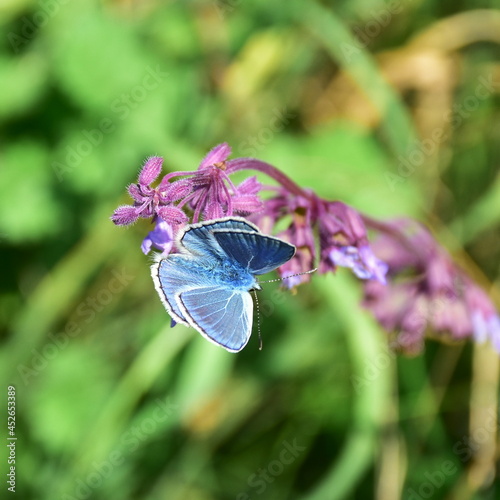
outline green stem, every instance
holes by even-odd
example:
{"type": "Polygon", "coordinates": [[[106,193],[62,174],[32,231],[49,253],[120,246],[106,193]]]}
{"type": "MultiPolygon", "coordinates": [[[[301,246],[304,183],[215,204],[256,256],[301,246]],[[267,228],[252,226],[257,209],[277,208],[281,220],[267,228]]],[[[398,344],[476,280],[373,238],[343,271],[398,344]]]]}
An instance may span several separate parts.
{"type": "Polygon", "coordinates": [[[353,374],[351,378],[356,393],[354,399],[352,431],[347,438],[343,449],[338,455],[337,459],[323,479],[303,500],[322,500],[326,498],[333,500],[345,498],[354,489],[375,459],[377,437],[383,421],[383,411],[390,406],[391,384],[390,369],[380,369],[374,376],[372,369],[374,361],[393,356],[388,350],[387,341],[368,314],[360,313],[355,310],[359,307],[359,299],[356,286],[342,273],[338,273],[335,277],[328,275],[317,283],[329,305],[343,322],[346,332],[346,338],[351,357],[353,374]]]}

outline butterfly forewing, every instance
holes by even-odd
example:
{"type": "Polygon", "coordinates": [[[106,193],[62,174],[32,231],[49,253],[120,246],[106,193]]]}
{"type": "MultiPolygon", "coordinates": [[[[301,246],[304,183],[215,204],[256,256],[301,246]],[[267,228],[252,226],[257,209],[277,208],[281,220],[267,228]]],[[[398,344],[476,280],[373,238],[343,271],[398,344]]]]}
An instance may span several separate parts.
{"type": "Polygon", "coordinates": [[[253,232],[224,230],[214,230],[214,236],[217,242],[227,256],[238,263],[252,274],[260,275],[272,271],[292,258],[295,252],[295,247],[279,239],[253,232]]]}
{"type": "Polygon", "coordinates": [[[213,233],[214,229],[241,230],[252,232],[256,232],[259,230],[256,227],[242,219],[233,219],[223,219],[207,223],[201,223],[190,226],[184,233],[180,240],[183,247],[190,252],[202,256],[216,258],[222,258],[221,250],[214,238],[213,233]]]}

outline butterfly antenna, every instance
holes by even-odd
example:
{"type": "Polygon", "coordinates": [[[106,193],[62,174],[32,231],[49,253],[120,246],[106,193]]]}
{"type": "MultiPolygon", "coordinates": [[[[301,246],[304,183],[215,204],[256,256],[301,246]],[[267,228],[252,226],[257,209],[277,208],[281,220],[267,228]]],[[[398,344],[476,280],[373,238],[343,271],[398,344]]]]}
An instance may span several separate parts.
{"type": "Polygon", "coordinates": [[[290,275],[285,277],[270,280],[262,281],[258,281],[259,284],[265,283],[269,283],[281,281],[298,276],[307,274],[311,274],[316,271],[317,271],[318,268],[314,268],[314,269],[307,271],[290,275]]]}
{"type": "Polygon", "coordinates": [[[255,289],[253,292],[255,298],[257,317],[257,323],[259,342],[259,350],[262,350],[263,345],[262,341],[261,332],[261,317],[260,313],[258,297],[255,289]]]}

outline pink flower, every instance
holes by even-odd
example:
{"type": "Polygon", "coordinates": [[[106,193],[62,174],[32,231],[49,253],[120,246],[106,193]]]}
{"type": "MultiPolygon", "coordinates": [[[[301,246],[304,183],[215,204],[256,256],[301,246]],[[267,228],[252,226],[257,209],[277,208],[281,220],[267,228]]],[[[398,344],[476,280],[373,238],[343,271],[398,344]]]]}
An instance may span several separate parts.
{"type": "Polygon", "coordinates": [[[161,171],[163,159],[160,157],[151,157],[146,162],[140,172],[137,184],[132,184],[128,187],[128,191],[134,202],[134,206],[127,205],[119,207],[114,213],[111,219],[117,225],[128,225],[133,223],[139,218],[146,218],[159,217],[169,224],[174,225],[185,223],[187,219],[186,213],[171,204],[176,199],[172,199],[172,188],[162,190],[160,185],[157,189],[150,186],[159,176],[161,171]]]}
{"type": "Polygon", "coordinates": [[[477,341],[482,342],[489,339],[497,351],[500,352],[500,320],[490,299],[472,280],[464,271],[454,264],[447,252],[439,245],[425,228],[411,220],[400,220],[385,224],[387,231],[373,244],[375,253],[383,257],[388,266],[388,283],[385,287],[373,282],[365,284],[364,306],[371,311],[383,327],[395,333],[399,347],[406,352],[417,353],[423,348],[426,331],[433,331],[442,337],[457,341],[467,337],[472,337],[477,341]]]}

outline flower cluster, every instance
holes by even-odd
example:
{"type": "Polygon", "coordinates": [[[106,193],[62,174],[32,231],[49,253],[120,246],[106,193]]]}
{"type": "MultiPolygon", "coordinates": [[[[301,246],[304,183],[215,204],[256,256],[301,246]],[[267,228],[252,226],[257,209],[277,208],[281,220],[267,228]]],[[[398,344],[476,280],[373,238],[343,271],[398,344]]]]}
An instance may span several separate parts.
{"type": "Polygon", "coordinates": [[[413,221],[405,219],[379,224],[381,230],[386,230],[373,245],[374,251],[388,264],[388,285],[382,286],[376,282],[369,282],[365,284],[364,306],[369,309],[384,328],[396,334],[395,344],[402,350],[411,354],[422,350],[425,333],[432,334],[451,340],[458,340],[471,336],[477,341],[482,342],[489,339],[496,350],[500,352],[500,319],[492,302],[477,284],[461,269],[452,260],[448,253],[439,245],[425,228],[413,221]]]}
{"type": "Polygon", "coordinates": [[[212,149],[202,161],[197,171],[189,172],[173,172],[163,177],[156,187],[151,186],[160,176],[163,159],[159,157],[152,157],[147,160],[139,175],[137,184],[130,184],[128,191],[135,204],[121,206],[116,210],[111,218],[116,225],[128,225],[134,223],[139,218],[150,218],[155,225],[155,229],[148,234],[141,247],[145,255],[154,247],[166,255],[172,250],[175,235],[189,220],[187,213],[191,214],[191,221],[210,220],[232,215],[247,216],[262,209],[263,205],[258,196],[261,186],[254,177],[249,177],[236,187],[230,179],[226,161],[231,151],[228,145],[224,143],[212,149]],[[172,179],[183,177],[177,180],[172,179]]]}
{"type": "Polygon", "coordinates": [[[293,192],[282,187],[277,189],[277,194],[266,201],[264,211],[256,217],[258,225],[263,226],[267,223],[270,228],[274,227],[280,219],[291,217],[291,222],[286,230],[278,234],[281,238],[294,244],[297,248],[296,256],[278,269],[283,278],[293,276],[285,281],[287,286],[292,287],[310,279],[310,274],[297,275],[316,266],[320,274],[336,270],[337,266],[350,268],[357,277],[366,280],[376,280],[384,284],[387,265],[376,258],[369,245],[365,225],[360,214],[351,207],[341,202],[322,200],[311,191],[293,192]],[[319,240],[319,256],[316,251],[316,234],[319,240]]]}
{"type": "Polygon", "coordinates": [[[310,274],[302,274],[317,268],[319,273],[335,272],[338,266],[349,268],[359,278],[365,281],[364,305],[388,331],[397,332],[397,345],[406,352],[417,352],[422,348],[424,335],[430,330],[455,339],[472,336],[478,341],[490,340],[500,353],[500,320],[490,299],[466,273],[455,265],[449,256],[423,227],[409,220],[380,222],[363,215],[342,202],[321,199],[312,191],[299,186],[272,165],[253,158],[228,159],[232,149],[225,142],[208,152],[196,171],[171,172],[159,180],[163,161],[160,157],[149,158],[140,172],[137,183],[129,186],[127,190],[135,203],[119,207],[111,218],[116,225],[130,225],[140,218],[151,219],[155,226],[142,243],[141,249],[146,255],[154,248],[166,255],[175,249],[175,236],[186,224],[235,215],[246,217],[258,225],[263,232],[273,233],[276,226],[287,227],[276,235],[297,247],[296,255],[277,270],[290,288],[310,279],[310,274]],[[278,186],[263,186],[255,176],[248,177],[236,186],[229,176],[241,170],[252,170],[265,174],[277,182],[278,186]],[[380,234],[374,244],[368,241],[367,228],[380,234]]]}

